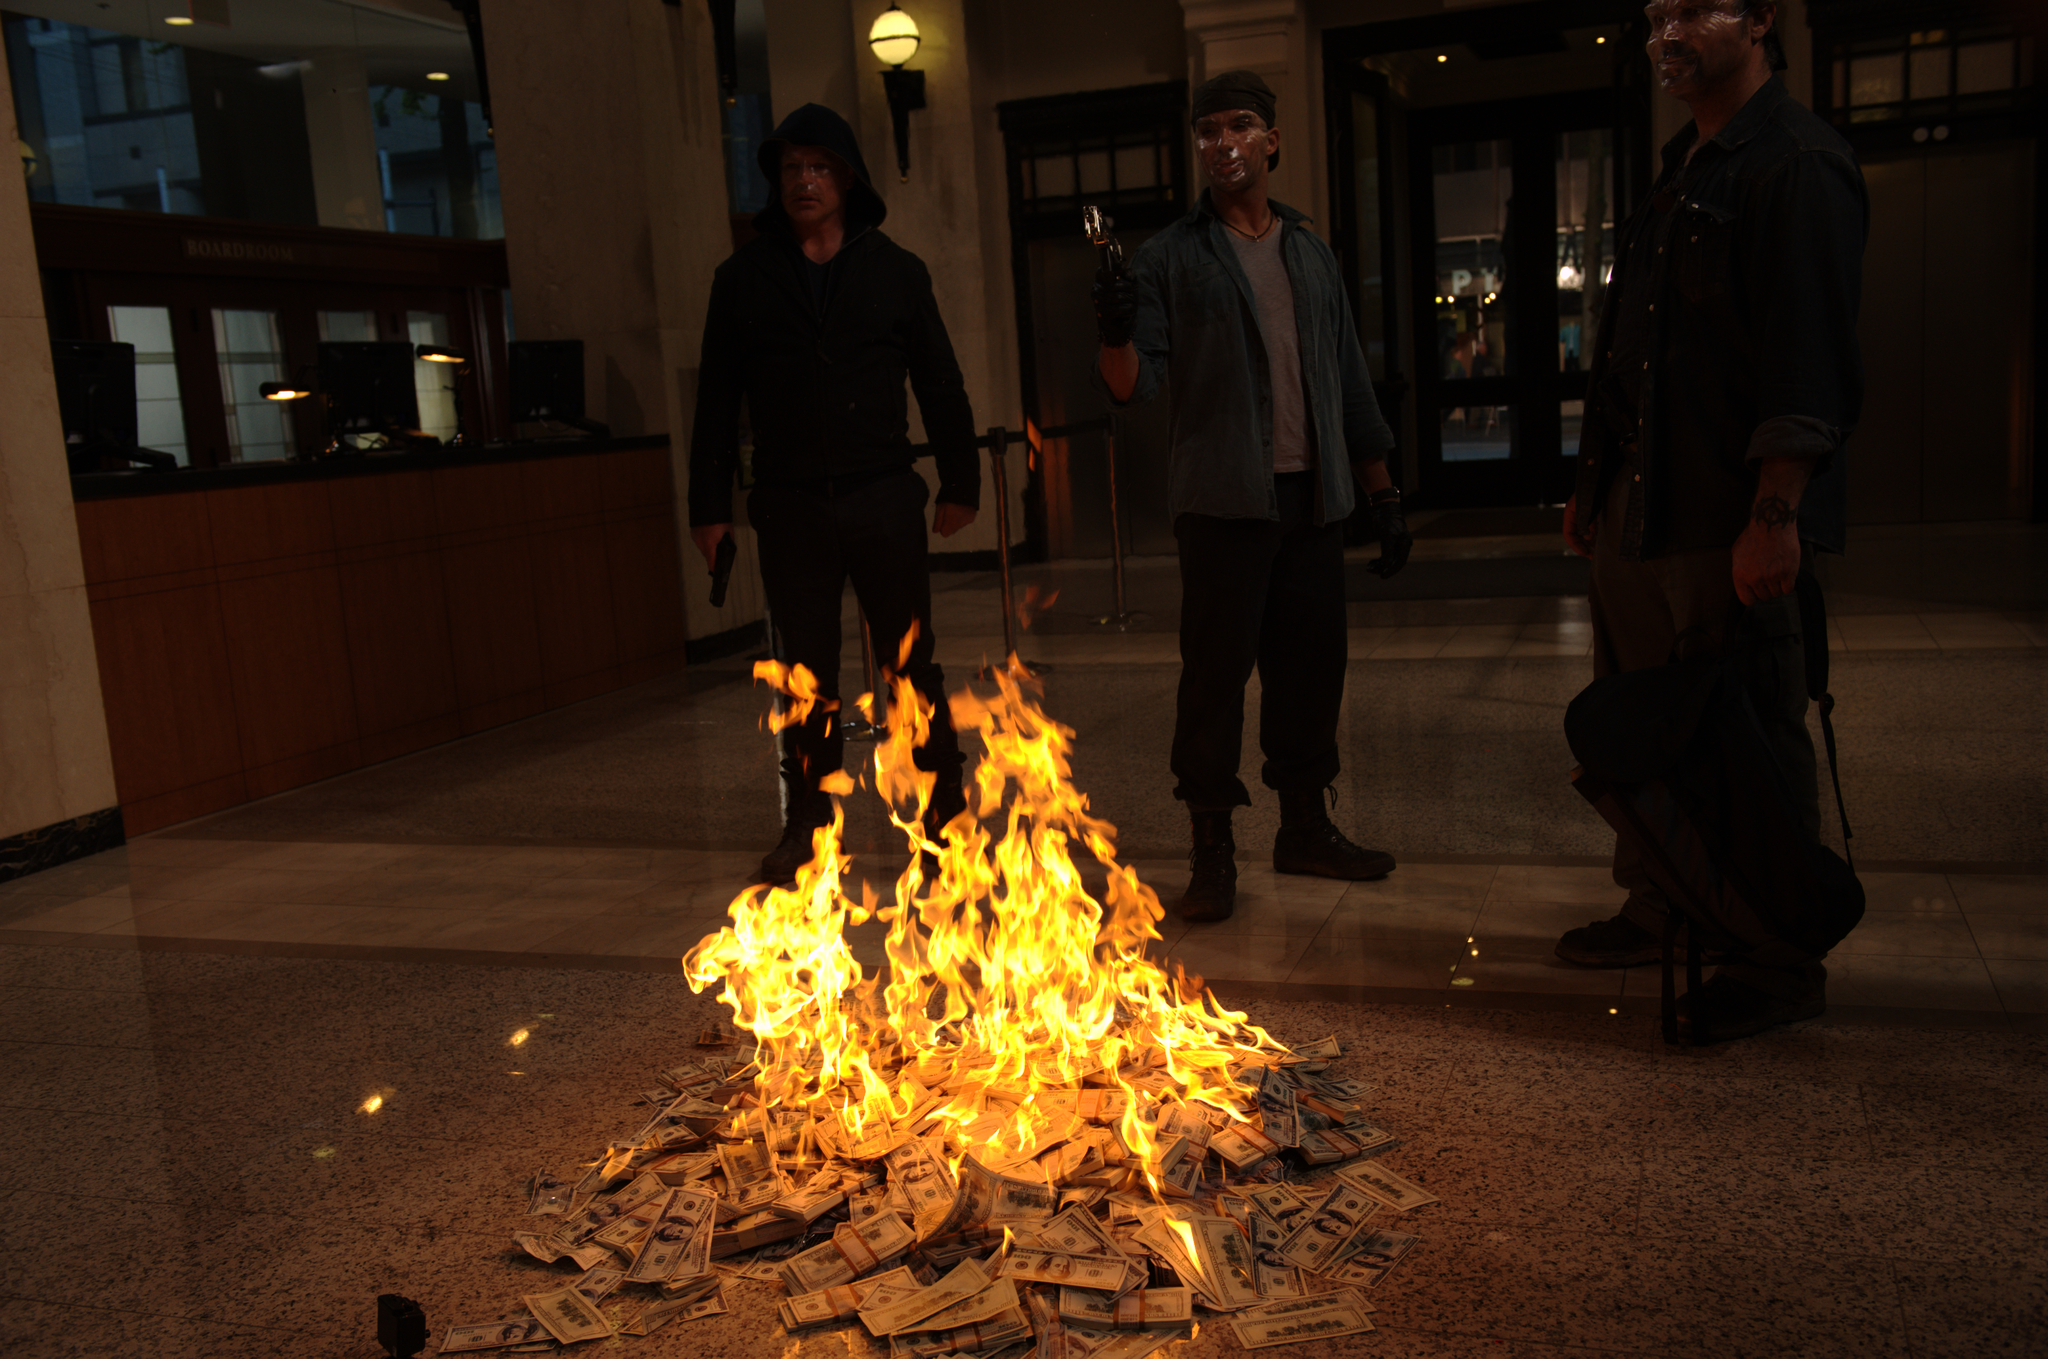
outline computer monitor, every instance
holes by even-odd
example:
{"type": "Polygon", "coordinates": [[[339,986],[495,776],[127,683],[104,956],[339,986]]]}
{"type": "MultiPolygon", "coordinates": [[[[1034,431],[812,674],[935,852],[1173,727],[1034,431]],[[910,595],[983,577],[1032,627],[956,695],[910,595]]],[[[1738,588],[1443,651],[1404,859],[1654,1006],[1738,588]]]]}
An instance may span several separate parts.
{"type": "Polygon", "coordinates": [[[508,345],[512,421],[521,423],[551,420],[574,424],[581,420],[585,411],[584,384],[584,345],[580,339],[534,341],[514,341],[508,345]]]}
{"type": "Polygon", "coordinates": [[[419,423],[413,344],[398,342],[322,342],[318,346],[319,390],[327,397],[330,438],[355,433],[418,429],[419,423]]]}
{"type": "Polygon", "coordinates": [[[134,346],[130,343],[60,340],[52,343],[54,372],[66,446],[75,451],[112,452],[136,448],[138,428],[134,346]]]}

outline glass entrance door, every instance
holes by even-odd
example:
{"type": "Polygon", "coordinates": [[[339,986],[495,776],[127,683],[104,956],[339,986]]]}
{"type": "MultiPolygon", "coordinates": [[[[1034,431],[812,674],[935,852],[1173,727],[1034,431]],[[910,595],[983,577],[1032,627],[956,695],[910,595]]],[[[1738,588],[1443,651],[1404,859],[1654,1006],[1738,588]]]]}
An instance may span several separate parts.
{"type": "Polygon", "coordinates": [[[1571,464],[1585,410],[1586,373],[1611,257],[1614,214],[1613,101],[1607,92],[1424,111],[1411,118],[1412,290],[1417,407],[1418,479],[1429,504],[1470,506],[1557,503],[1569,495],[1571,464]]]}

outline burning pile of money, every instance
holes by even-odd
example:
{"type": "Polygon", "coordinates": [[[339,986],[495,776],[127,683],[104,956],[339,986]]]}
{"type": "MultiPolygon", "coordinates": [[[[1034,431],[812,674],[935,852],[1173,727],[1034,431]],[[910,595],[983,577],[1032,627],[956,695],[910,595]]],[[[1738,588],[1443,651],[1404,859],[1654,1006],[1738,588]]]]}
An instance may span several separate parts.
{"type": "MultiPolygon", "coordinates": [[[[717,986],[735,1021],[700,1036],[701,1055],[661,1072],[641,1128],[609,1147],[574,1185],[537,1176],[529,1212],[561,1221],[513,1239],[528,1255],[585,1271],[506,1318],[448,1332],[441,1353],[573,1343],[726,1312],[728,1282],[780,1285],[780,1321],[792,1333],[837,1326],[887,1340],[891,1359],[983,1354],[1003,1359],[1136,1359],[1217,1313],[1249,1348],[1369,1331],[1367,1295],[1416,1241],[1371,1220],[1436,1201],[1374,1159],[1399,1143],[1365,1116],[1366,1083],[1334,1074],[1335,1038],[1289,1048],[1149,953],[1163,911],[1069,779],[1071,731],[1046,717],[1014,665],[990,697],[954,695],[953,725],[982,736],[972,804],[932,839],[923,823],[934,782],[911,758],[928,730],[930,706],[898,677],[874,781],[912,852],[890,906],[848,898],[838,798],[854,788],[844,773],[827,780],[835,811],[793,887],[750,887],[729,906],[730,922],[683,960],[693,989],[717,986]],[[871,977],[850,952],[845,930],[873,916],[888,922],[886,973],[871,977]],[[1082,846],[1107,877],[1092,887],[1069,855],[1082,846]]],[[[760,663],[785,699],[771,725],[800,720],[819,699],[811,675],[760,663]]]]}

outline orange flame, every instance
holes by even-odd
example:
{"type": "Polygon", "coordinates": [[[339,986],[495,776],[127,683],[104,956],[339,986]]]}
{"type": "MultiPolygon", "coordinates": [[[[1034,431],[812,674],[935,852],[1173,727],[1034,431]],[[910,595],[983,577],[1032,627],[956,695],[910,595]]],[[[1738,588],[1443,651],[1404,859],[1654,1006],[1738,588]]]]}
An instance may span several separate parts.
{"type": "MultiPolygon", "coordinates": [[[[1047,1177],[1032,1158],[1075,1137],[1079,1121],[1051,1092],[1122,1093],[1118,1155],[1157,1190],[1155,1124],[1167,1100],[1199,1102],[1227,1112],[1249,1092],[1227,1070],[1239,1056],[1286,1050],[1241,1012],[1227,1010],[1177,967],[1171,976],[1146,955],[1164,913],[1155,893],[1117,858],[1114,825],[1095,815],[1071,779],[1072,730],[1045,715],[1034,682],[1014,656],[987,697],[963,689],[949,700],[955,729],[979,734],[983,748],[966,807],[933,840],[923,824],[936,777],[913,763],[930,730],[932,707],[903,674],[911,638],[906,637],[889,681],[892,720],[874,752],[874,785],[912,852],[887,904],[878,907],[869,889],[857,905],[841,889],[852,860],[842,848],[844,774],[833,784],[833,818],[814,834],[814,856],[791,887],[750,887],[729,906],[730,925],[700,942],[682,961],[694,991],[722,984],[718,997],[756,1041],[760,1111],[797,1110],[838,1127],[851,1154],[869,1157],[936,1126],[952,1149],[1004,1174],[1047,1177]],[[873,915],[888,923],[886,979],[869,975],[853,957],[843,932],[873,915]],[[1098,899],[1073,859],[1077,844],[1107,877],[1098,899]]],[[[791,714],[822,701],[810,672],[763,663],[755,672],[777,686],[791,714]]]]}

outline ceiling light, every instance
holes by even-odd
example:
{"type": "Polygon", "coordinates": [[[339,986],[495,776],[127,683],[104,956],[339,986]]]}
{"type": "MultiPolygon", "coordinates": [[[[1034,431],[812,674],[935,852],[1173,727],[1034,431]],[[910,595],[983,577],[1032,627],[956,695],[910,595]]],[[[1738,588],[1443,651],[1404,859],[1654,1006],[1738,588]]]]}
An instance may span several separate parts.
{"type": "Polygon", "coordinates": [[[181,15],[167,16],[164,21],[167,25],[176,26],[190,26],[195,22],[192,17],[181,15]]]}
{"type": "Polygon", "coordinates": [[[1607,42],[1607,38],[1604,36],[1596,36],[1596,45],[1603,45],[1607,42]]]}
{"type": "Polygon", "coordinates": [[[289,401],[301,399],[313,395],[310,390],[302,389],[290,383],[278,382],[263,382],[259,388],[259,393],[265,400],[280,401],[289,401]]]}
{"type": "Polygon", "coordinates": [[[1437,63],[1447,63],[1448,59],[1447,54],[1440,54],[1436,57],[1437,63]]]}
{"type": "Polygon", "coordinates": [[[430,81],[441,82],[447,81],[451,78],[449,73],[436,71],[426,72],[425,78],[430,81]]]}
{"type": "Polygon", "coordinates": [[[465,354],[449,349],[423,344],[416,346],[416,358],[426,361],[441,363],[469,363],[469,357],[465,354]]]}

